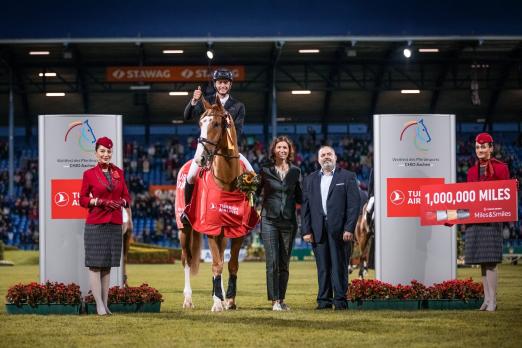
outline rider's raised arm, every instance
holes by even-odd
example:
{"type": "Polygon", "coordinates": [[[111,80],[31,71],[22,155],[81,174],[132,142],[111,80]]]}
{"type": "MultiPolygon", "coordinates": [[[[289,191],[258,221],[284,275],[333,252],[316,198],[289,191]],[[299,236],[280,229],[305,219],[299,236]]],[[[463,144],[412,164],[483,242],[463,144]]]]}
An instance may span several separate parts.
{"type": "Polygon", "coordinates": [[[192,105],[192,101],[193,100],[189,101],[184,111],[184,120],[198,119],[199,117],[203,112],[203,106],[201,101],[197,101],[196,105],[192,105]]]}
{"type": "Polygon", "coordinates": [[[186,107],[184,111],[184,119],[187,120],[194,119],[198,119],[201,114],[203,113],[203,106],[201,100],[202,95],[202,91],[200,86],[198,86],[196,90],[194,90],[192,98],[191,98],[186,107]]]}

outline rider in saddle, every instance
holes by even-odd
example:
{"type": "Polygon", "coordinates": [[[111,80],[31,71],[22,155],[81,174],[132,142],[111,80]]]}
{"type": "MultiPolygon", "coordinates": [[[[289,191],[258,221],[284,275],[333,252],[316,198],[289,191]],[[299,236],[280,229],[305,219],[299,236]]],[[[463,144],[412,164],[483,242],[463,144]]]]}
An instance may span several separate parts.
{"type": "MultiPolygon", "coordinates": [[[[232,87],[233,79],[233,74],[229,69],[219,68],[213,72],[214,89],[216,90],[216,94],[212,95],[207,98],[212,104],[216,96],[220,97],[220,101],[226,111],[228,111],[233,118],[238,138],[239,140],[241,138],[245,114],[245,107],[243,103],[232,97],[229,93],[232,87]]],[[[184,120],[199,119],[200,115],[205,111],[201,99],[202,95],[202,91],[200,87],[194,91],[192,98],[185,108],[184,115],[184,120]]]]}
{"type": "MultiPolygon", "coordinates": [[[[245,107],[243,103],[238,100],[233,98],[229,93],[232,87],[233,79],[233,73],[229,70],[225,68],[218,68],[212,74],[216,94],[212,95],[207,98],[212,104],[216,97],[220,97],[220,101],[226,111],[230,114],[234,121],[238,142],[239,143],[242,136],[245,113],[245,107]]],[[[184,120],[198,119],[205,110],[201,98],[203,94],[200,86],[193,92],[193,96],[187,105],[184,111],[184,120]]],[[[185,188],[185,199],[186,203],[190,202],[194,185],[187,182],[185,188]]],[[[254,171],[251,165],[245,157],[240,153],[240,160],[245,166],[247,171],[254,171]]],[[[191,173],[195,168],[196,164],[193,161],[190,171],[191,173]]]]}

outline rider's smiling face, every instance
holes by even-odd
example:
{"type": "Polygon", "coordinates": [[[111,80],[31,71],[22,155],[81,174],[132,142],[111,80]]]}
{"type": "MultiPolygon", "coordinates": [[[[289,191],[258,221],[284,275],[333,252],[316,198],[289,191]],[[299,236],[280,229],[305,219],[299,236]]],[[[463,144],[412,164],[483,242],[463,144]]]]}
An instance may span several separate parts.
{"type": "Polygon", "coordinates": [[[215,85],[214,85],[217,92],[221,97],[225,97],[229,92],[231,88],[232,84],[232,82],[228,80],[219,79],[221,80],[215,80],[215,85]]]}

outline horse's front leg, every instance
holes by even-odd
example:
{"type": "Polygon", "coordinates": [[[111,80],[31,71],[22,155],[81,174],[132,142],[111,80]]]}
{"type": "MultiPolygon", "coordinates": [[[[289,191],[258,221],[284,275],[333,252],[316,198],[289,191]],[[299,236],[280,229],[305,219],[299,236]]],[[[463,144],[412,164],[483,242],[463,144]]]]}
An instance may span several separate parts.
{"type": "Polygon", "coordinates": [[[237,289],[237,275],[239,267],[239,254],[241,247],[243,243],[244,237],[237,238],[231,239],[231,254],[230,259],[228,263],[229,279],[228,286],[226,294],[226,308],[232,310],[238,309],[236,305],[235,300],[237,289]]]}
{"type": "Polygon", "coordinates": [[[222,275],[224,260],[224,253],[226,244],[226,240],[223,236],[223,233],[219,236],[211,237],[209,235],[208,243],[209,241],[209,246],[212,256],[213,288],[212,294],[213,298],[213,305],[211,309],[212,312],[220,312],[225,310],[224,301],[222,281],[222,275]]]}
{"type": "Polygon", "coordinates": [[[184,296],[183,308],[194,308],[192,301],[192,291],[190,281],[190,265],[191,263],[190,242],[192,230],[189,228],[182,228],[180,235],[180,243],[182,247],[182,254],[181,258],[182,264],[184,268],[184,288],[183,292],[184,296]]]}

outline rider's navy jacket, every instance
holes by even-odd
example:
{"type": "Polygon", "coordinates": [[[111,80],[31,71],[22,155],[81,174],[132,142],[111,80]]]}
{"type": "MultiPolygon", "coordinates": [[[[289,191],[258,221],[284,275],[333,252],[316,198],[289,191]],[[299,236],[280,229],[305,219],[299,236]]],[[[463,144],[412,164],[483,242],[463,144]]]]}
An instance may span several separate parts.
{"type": "MultiPolygon", "coordinates": [[[[233,118],[235,126],[238,139],[240,138],[242,134],[245,115],[245,107],[243,103],[235,99],[234,99],[230,94],[228,99],[224,106],[225,110],[227,110],[233,118]]],[[[184,111],[184,119],[187,120],[194,119],[198,120],[200,116],[204,111],[203,102],[200,100],[193,106],[191,103],[192,98],[187,105],[184,111]]],[[[210,97],[206,98],[212,104],[217,96],[215,94],[210,97]]]]}

